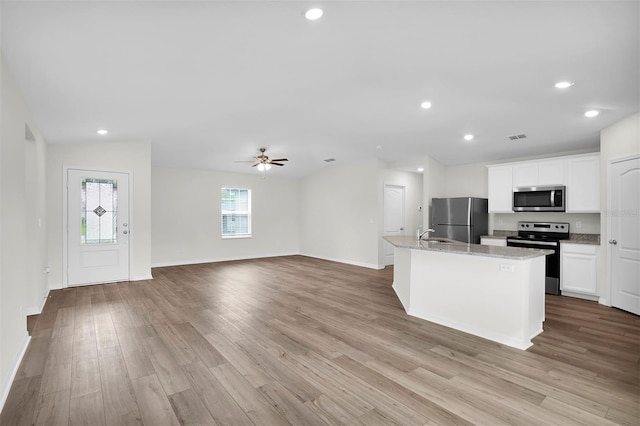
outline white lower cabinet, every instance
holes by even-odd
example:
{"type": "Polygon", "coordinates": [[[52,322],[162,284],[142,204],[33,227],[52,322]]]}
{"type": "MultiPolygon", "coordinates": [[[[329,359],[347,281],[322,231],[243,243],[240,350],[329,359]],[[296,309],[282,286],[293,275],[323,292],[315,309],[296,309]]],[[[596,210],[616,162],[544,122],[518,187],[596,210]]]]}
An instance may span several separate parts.
{"type": "Polygon", "coordinates": [[[597,295],[597,285],[598,255],[599,245],[583,244],[561,243],[561,275],[560,286],[562,292],[567,292],[583,294],[593,296],[597,295]]]}
{"type": "Polygon", "coordinates": [[[503,246],[506,246],[506,239],[504,238],[493,238],[481,237],[481,245],[503,246]]]}

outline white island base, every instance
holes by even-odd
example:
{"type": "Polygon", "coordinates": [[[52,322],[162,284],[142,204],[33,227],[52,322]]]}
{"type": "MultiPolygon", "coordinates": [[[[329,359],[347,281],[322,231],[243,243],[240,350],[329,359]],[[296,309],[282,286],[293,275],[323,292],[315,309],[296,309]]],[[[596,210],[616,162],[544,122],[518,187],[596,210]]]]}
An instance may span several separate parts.
{"type": "Polygon", "coordinates": [[[545,255],[524,259],[493,257],[409,248],[395,247],[394,282],[393,287],[407,314],[523,350],[531,346],[531,339],[543,331],[545,303],[545,255]]]}

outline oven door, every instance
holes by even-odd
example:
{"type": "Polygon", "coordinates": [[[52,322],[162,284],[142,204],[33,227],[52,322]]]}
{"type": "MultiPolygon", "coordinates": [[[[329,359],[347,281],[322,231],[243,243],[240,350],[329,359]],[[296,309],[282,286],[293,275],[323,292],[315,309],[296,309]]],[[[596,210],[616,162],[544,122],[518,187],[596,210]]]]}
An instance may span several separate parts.
{"type": "Polygon", "coordinates": [[[559,242],[555,241],[547,241],[525,240],[507,238],[507,246],[526,248],[532,248],[549,250],[553,250],[555,252],[546,256],[545,291],[547,294],[560,295],[560,251],[559,242]]]}
{"type": "Polygon", "coordinates": [[[565,211],[566,188],[563,186],[541,186],[537,187],[524,187],[514,188],[513,193],[513,211],[519,212],[536,211],[565,211]]]}

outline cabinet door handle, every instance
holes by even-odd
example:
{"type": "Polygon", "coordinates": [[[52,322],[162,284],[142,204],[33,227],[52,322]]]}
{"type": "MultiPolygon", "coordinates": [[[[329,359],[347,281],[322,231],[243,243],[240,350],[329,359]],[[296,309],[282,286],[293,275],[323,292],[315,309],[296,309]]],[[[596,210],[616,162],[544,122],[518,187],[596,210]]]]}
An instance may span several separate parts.
{"type": "Polygon", "coordinates": [[[615,239],[613,240],[609,240],[609,244],[616,245],[617,245],[617,241],[615,239]]]}

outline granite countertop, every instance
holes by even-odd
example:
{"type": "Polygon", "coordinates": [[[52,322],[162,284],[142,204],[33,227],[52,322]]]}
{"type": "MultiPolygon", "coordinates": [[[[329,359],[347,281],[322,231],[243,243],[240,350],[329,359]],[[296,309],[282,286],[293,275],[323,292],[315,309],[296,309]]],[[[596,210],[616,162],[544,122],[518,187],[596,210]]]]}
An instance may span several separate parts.
{"type": "MultiPolygon", "coordinates": [[[[570,238],[567,240],[561,240],[561,242],[579,244],[600,245],[600,234],[588,234],[570,233],[570,238]]],[[[498,239],[504,239],[508,236],[513,236],[517,235],[517,231],[494,230],[492,235],[485,235],[481,238],[498,239]]]]}
{"type": "Polygon", "coordinates": [[[512,260],[526,260],[553,253],[551,250],[531,249],[527,248],[507,247],[472,244],[468,244],[451,240],[443,239],[448,241],[444,243],[440,242],[421,241],[419,244],[416,237],[412,236],[385,236],[384,239],[396,247],[420,250],[435,251],[456,254],[471,255],[500,258],[512,260]]]}

